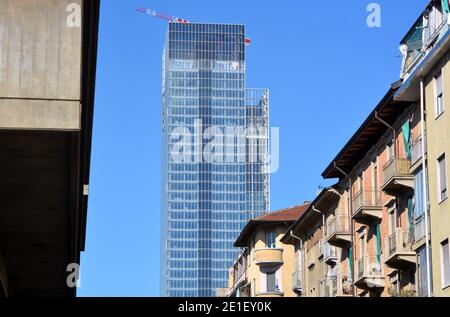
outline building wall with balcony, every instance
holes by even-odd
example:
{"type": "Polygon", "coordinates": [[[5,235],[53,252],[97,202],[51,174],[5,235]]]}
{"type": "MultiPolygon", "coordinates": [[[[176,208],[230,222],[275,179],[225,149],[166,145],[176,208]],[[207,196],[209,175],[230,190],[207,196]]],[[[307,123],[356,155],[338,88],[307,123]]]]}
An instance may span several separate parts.
{"type": "MultiPolygon", "coordinates": [[[[441,243],[450,237],[450,204],[447,197],[449,195],[441,192],[439,181],[438,159],[444,154],[446,158],[445,166],[447,172],[445,176],[447,184],[449,184],[449,179],[450,139],[450,118],[449,114],[450,108],[450,65],[449,61],[450,57],[447,50],[447,54],[437,62],[435,66],[427,75],[425,79],[425,101],[427,116],[426,124],[427,138],[428,180],[429,188],[430,219],[431,229],[432,267],[433,279],[433,296],[450,296],[450,286],[444,279],[443,267],[444,267],[441,243]],[[442,73],[443,85],[443,95],[444,109],[442,113],[438,115],[435,108],[436,100],[436,86],[435,77],[437,73],[442,73]]],[[[446,267],[450,269],[450,265],[447,261],[446,267]]]]}
{"type": "Polygon", "coordinates": [[[297,206],[275,212],[250,220],[244,228],[234,245],[244,249],[243,253],[236,261],[234,265],[230,270],[229,287],[229,291],[228,296],[234,296],[238,293],[245,296],[258,297],[296,297],[297,295],[293,279],[295,273],[298,269],[298,264],[295,244],[288,244],[281,240],[288,230],[289,226],[294,222],[307,207],[307,202],[303,205],[297,206]],[[236,293],[236,283],[240,283],[246,289],[236,293]],[[245,263],[244,267],[239,263],[245,263]],[[245,268],[245,272],[242,272],[242,268],[245,268]],[[240,274],[235,274],[238,270],[240,274]]]}
{"type": "Polygon", "coordinates": [[[416,106],[410,106],[396,121],[393,125],[395,132],[395,140],[392,139],[394,135],[391,129],[379,137],[375,145],[366,153],[361,161],[357,162],[350,173],[352,180],[352,197],[353,247],[355,282],[358,282],[358,263],[365,266],[367,261],[372,270],[384,278],[382,285],[370,287],[369,283],[357,283],[356,294],[362,296],[387,296],[392,293],[392,285],[399,285],[400,291],[414,289],[414,268],[408,265],[398,268],[386,264],[386,244],[396,239],[386,239],[397,232],[407,232],[406,238],[402,240],[402,248],[411,252],[410,234],[412,235],[413,225],[410,220],[412,211],[413,185],[413,177],[410,171],[410,154],[405,150],[410,147],[411,139],[418,133],[416,106]],[[410,134],[407,144],[405,143],[403,131],[410,134]],[[405,124],[409,122],[409,130],[405,124]]]}
{"type": "Polygon", "coordinates": [[[296,269],[300,274],[300,280],[301,288],[297,295],[304,297],[322,297],[351,296],[350,260],[349,256],[350,234],[350,226],[346,192],[338,188],[332,187],[323,189],[298,221],[291,227],[282,240],[287,243],[295,244],[297,249],[296,269]],[[344,225],[342,219],[348,220],[344,225]],[[327,234],[330,229],[330,235],[327,234]]]}

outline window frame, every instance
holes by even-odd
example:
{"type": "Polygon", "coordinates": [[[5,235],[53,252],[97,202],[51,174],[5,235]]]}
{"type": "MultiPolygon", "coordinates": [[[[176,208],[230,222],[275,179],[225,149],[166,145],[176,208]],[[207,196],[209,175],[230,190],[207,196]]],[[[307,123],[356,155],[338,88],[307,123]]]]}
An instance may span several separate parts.
{"type": "Polygon", "coordinates": [[[438,203],[442,202],[448,198],[448,182],[446,161],[446,157],[445,153],[442,153],[437,159],[437,172],[438,198],[438,203]],[[442,188],[442,184],[444,179],[445,182],[445,188],[442,188]],[[442,166],[444,169],[444,174],[442,171],[442,166]],[[445,177],[442,180],[441,176],[445,177]]]}
{"type": "Polygon", "coordinates": [[[450,286],[450,238],[446,238],[440,242],[440,249],[441,257],[440,261],[441,267],[441,283],[442,289],[446,288],[450,286]],[[447,262],[447,266],[445,266],[444,257],[444,248],[447,248],[447,257],[448,255],[447,262]],[[448,274],[448,280],[446,280],[446,274],[448,274]],[[448,273],[446,270],[447,267],[448,273]]]}
{"type": "Polygon", "coordinates": [[[266,292],[269,293],[273,293],[277,292],[277,285],[276,272],[278,271],[269,271],[265,273],[266,275],[266,292]],[[269,285],[269,276],[273,276],[273,285],[269,285]],[[271,287],[269,290],[269,286],[271,287]]]}
{"type": "Polygon", "coordinates": [[[444,86],[443,73],[441,69],[434,77],[433,75],[434,89],[434,99],[435,117],[436,119],[441,116],[444,112],[445,107],[444,98],[444,86]],[[440,80],[440,93],[438,93],[438,80],[440,80]]]}
{"type": "Polygon", "coordinates": [[[275,249],[277,247],[276,242],[276,230],[272,228],[273,229],[266,229],[265,234],[265,244],[266,248],[271,249],[275,249]],[[269,241],[268,237],[270,237],[270,234],[273,234],[273,243],[269,244],[269,241]]]}

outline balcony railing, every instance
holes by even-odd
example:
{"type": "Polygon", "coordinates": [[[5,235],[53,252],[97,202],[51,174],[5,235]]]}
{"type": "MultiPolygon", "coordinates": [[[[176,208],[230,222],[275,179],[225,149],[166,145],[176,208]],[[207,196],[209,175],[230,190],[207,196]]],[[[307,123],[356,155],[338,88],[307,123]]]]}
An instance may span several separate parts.
{"type": "Polygon", "coordinates": [[[438,36],[447,30],[447,16],[441,13],[437,14],[435,13],[443,11],[433,6],[434,13],[429,11],[429,21],[427,26],[424,26],[422,19],[414,26],[415,31],[408,37],[404,43],[407,47],[406,52],[402,66],[402,77],[406,80],[407,78],[415,69],[431,50],[430,47],[436,44],[436,39],[440,37],[438,36]]]}
{"type": "Polygon", "coordinates": [[[337,275],[331,276],[329,277],[330,281],[330,295],[333,297],[348,296],[352,296],[352,285],[350,280],[348,276],[346,275],[339,274],[337,275]]]}
{"type": "Polygon", "coordinates": [[[349,235],[351,234],[350,229],[350,219],[349,217],[345,217],[341,215],[337,215],[332,219],[331,219],[327,226],[327,240],[332,240],[330,239],[339,238],[336,236],[343,235],[349,235]]]}
{"type": "Polygon", "coordinates": [[[294,271],[292,275],[292,287],[293,291],[297,292],[301,292],[302,290],[302,276],[301,271],[294,271]]]}
{"type": "Polygon", "coordinates": [[[361,258],[357,261],[357,277],[356,284],[363,288],[384,287],[384,275],[383,260],[381,254],[376,256],[365,256],[361,258]]]}
{"type": "Polygon", "coordinates": [[[425,155],[427,152],[427,146],[426,139],[426,135],[423,136],[423,138],[421,134],[420,136],[415,139],[412,146],[411,157],[411,164],[415,164],[417,162],[423,157],[422,148],[422,142],[424,142],[425,150],[425,155]]]}
{"type": "Polygon", "coordinates": [[[378,189],[372,188],[366,188],[362,189],[356,193],[354,198],[353,199],[353,209],[355,212],[362,208],[367,207],[381,207],[381,201],[380,192],[378,189]]]}
{"type": "Polygon", "coordinates": [[[328,242],[324,242],[323,245],[323,251],[324,259],[325,263],[329,263],[336,262],[337,260],[337,252],[335,247],[330,245],[328,242]]]}
{"type": "Polygon", "coordinates": [[[331,295],[331,289],[330,284],[331,281],[329,277],[324,277],[318,284],[319,293],[319,297],[330,297],[331,295]]]}
{"type": "Polygon", "coordinates": [[[409,170],[411,166],[411,160],[405,158],[401,158],[394,156],[383,166],[383,190],[393,190],[398,189],[403,186],[409,187],[413,188],[413,177],[409,170]]]}
{"type": "Polygon", "coordinates": [[[426,232],[425,215],[422,215],[421,217],[415,220],[414,227],[414,242],[416,243],[420,241],[426,237],[426,232]]]}
{"type": "Polygon", "coordinates": [[[392,267],[396,268],[398,265],[411,264],[415,264],[415,254],[410,247],[408,235],[408,230],[401,228],[397,228],[394,232],[386,238],[386,244],[385,242],[386,250],[386,263],[392,267]]]}
{"type": "Polygon", "coordinates": [[[363,188],[354,195],[353,202],[353,211],[352,215],[354,219],[361,220],[366,220],[369,218],[382,218],[382,211],[380,191],[375,188],[363,188]]]}

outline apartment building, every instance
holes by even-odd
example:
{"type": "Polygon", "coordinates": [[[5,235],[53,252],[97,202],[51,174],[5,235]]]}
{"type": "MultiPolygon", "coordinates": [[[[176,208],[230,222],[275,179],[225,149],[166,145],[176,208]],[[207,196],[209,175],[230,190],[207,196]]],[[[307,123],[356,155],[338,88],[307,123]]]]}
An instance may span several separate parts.
{"type": "Polygon", "coordinates": [[[337,184],[322,191],[303,215],[288,231],[282,241],[296,245],[296,266],[300,296],[450,296],[450,270],[449,247],[450,225],[450,211],[447,200],[449,139],[449,120],[446,114],[446,90],[449,86],[447,61],[449,57],[448,18],[449,9],[447,1],[430,1],[424,11],[401,42],[400,49],[403,55],[400,80],[394,83],[379,103],[321,175],[325,178],[339,179],[337,184]]]}
{"type": "Polygon", "coordinates": [[[450,208],[448,200],[448,159],[450,151],[450,119],[447,113],[447,93],[450,89],[449,49],[450,45],[448,14],[450,10],[448,1],[431,1],[400,43],[400,49],[403,55],[400,79],[392,85],[362,124],[321,174],[326,179],[337,179],[337,183],[329,188],[324,188],[285,233],[280,242],[294,247],[294,270],[292,274],[292,288],[297,296],[313,297],[344,296],[372,297],[377,296],[450,296],[450,208]]]}
{"type": "Polygon", "coordinates": [[[350,272],[351,245],[350,216],[346,198],[348,194],[337,186],[333,186],[322,190],[299,219],[294,223],[281,240],[284,243],[293,245],[295,249],[295,270],[292,276],[294,290],[298,296],[307,297],[340,297],[352,295],[352,288],[350,272]]]}
{"type": "Polygon", "coordinates": [[[294,285],[292,277],[295,273],[295,249],[293,245],[284,243],[281,239],[285,234],[288,229],[305,211],[309,206],[309,202],[305,204],[273,212],[250,220],[242,230],[234,245],[242,249],[242,252],[229,271],[229,282],[228,297],[292,297],[296,296],[297,286],[294,278],[294,285]]]}
{"type": "Polygon", "coordinates": [[[450,91],[450,76],[449,53],[450,42],[449,31],[449,6],[448,1],[430,1],[423,12],[412,26],[401,42],[401,49],[403,56],[401,71],[402,85],[395,94],[394,99],[400,101],[405,101],[417,104],[422,115],[421,126],[421,132],[412,152],[417,168],[413,172],[415,176],[415,194],[421,201],[423,206],[418,208],[415,216],[420,219],[429,220],[429,230],[423,225],[416,225],[421,230],[415,231],[425,238],[414,247],[420,256],[420,262],[423,267],[429,266],[429,270],[423,269],[424,283],[421,294],[433,296],[450,296],[450,251],[449,247],[450,229],[450,206],[448,200],[448,159],[450,151],[450,118],[448,112],[447,92],[450,91]],[[428,284],[426,278],[427,274],[431,277],[428,284]],[[427,240],[425,230],[429,235],[427,240]]]}
{"type": "Polygon", "coordinates": [[[333,160],[321,175],[325,178],[339,178],[339,183],[349,194],[352,235],[352,279],[354,287],[353,292],[354,296],[368,296],[411,295],[415,292],[416,256],[412,249],[414,201],[414,176],[410,173],[412,152],[411,140],[416,138],[417,122],[416,106],[407,102],[400,102],[392,99],[398,86],[390,89],[357,131],[333,160]]]}

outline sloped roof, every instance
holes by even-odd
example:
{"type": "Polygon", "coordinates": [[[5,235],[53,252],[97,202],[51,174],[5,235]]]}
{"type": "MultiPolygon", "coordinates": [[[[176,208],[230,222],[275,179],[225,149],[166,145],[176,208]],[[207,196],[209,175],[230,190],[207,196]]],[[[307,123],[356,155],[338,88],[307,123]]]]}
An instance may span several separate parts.
{"type": "Polygon", "coordinates": [[[239,236],[233,245],[236,247],[246,247],[248,240],[258,226],[269,223],[285,223],[289,225],[293,223],[307,210],[309,206],[309,202],[305,202],[304,204],[291,207],[271,212],[253,219],[249,220],[246,225],[242,230],[239,236]]]}

